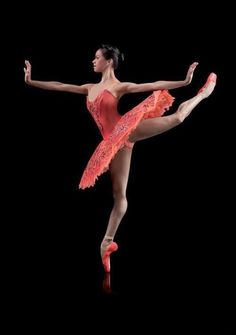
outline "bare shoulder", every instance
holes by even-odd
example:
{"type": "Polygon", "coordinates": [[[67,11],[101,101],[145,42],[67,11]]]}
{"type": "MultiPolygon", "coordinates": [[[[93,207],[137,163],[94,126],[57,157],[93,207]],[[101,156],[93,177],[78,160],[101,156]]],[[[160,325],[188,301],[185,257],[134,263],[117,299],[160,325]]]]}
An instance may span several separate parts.
{"type": "Polygon", "coordinates": [[[79,86],[80,88],[83,92],[83,93],[87,95],[91,89],[95,84],[91,83],[86,83],[88,84],[84,84],[79,86]]]}
{"type": "Polygon", "coordinates": [[[127,89],[131,86],[129,85],[135,85],[134,83],[130,82],[119,82],[115,84],[112,91],[113,91],[112,93],[116,96],[120,98],[120,96],[121,98],[124,94],[129,93],[129,89],[127,89]]]}
{"type": "Polygon", "coordinates": [[[120,89],[120,94],[122,95],[130,93],[137,93],[142,92],[153,91],[155,88],[155,83],[142,83],[126,82],[122,82],[119,89],[120,89]]]}
{"type": "Polygon", "coordinates": [[[133,82],[120,82],[119,87],[119,92],[121,96],[125,94],[134,92],[134,90],[137,86],[137,84],[133,82]]]}
{"type": "Polygon", "coordinates": [[[88,94],[88,92],[93,84],[86,84],[80,85],[68,84],[62,83],[58,89],[59,90],[73,93],[82,94],[88,94]]]}

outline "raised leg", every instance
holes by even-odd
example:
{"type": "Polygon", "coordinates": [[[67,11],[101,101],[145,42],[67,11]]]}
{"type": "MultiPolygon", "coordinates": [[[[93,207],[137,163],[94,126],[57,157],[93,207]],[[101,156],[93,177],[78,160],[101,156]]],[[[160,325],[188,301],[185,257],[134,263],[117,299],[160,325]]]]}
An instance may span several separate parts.
{"type": "Polygon", "coordinates": [[[146,119],[140,122],[139,126],[133,131],[129,138],[130,142],[135,142],[141,140],[152,137],[167,131],[175,127],[184,121],[184,120],[201,101],[209,96],[213,91],[216,84],[216,75],[213,73],[211,73],[203,87],[199,90],[198,94],[192,98],[182,103],[174,114],[166,116],[149,119],[146,119]]]}

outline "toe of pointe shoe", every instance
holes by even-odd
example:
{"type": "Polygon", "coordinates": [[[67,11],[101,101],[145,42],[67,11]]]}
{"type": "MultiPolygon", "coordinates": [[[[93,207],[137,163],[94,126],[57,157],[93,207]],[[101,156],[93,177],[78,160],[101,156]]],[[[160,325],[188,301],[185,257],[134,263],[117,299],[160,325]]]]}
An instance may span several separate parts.
{"type": "Polygon", "coordinates": [[[217,77],[217,75],[216,74],[212,72],[208,77],[206,82],[198,92],[199,93],[203,91],[209,84],[210,82],[215,83],[216,83],[217,77]]]}
{"type": "Polygon", "coordinates": [[[106,249],[102,258],[102,262],[104,267],[105,272],[109,273],[110,271],[110,267],[109,260],[110,254],[118,249],[118,247],[117,243],[113,242],[111,243],[110,243],[106,249]]]}

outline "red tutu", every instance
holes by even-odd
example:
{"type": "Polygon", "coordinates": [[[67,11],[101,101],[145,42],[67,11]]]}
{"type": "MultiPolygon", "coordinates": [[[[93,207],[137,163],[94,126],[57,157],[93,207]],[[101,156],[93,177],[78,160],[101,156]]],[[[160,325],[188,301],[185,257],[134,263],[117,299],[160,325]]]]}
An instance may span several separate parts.
{"type": "MultiPolygon", "coordinates": [[[[158,117],[162,116],[167,109],[172,105],[174,98],[165,90],[158,90],[160,91],[155,91],[143,101],[120,118],[113,128],[109,135],[100,142],[90,159],[85,169],[78,188],[84,189],[93,186],[100,175],[109,169],[109,164],[119,150],[123,147],[128,140],[131,133],[139,124],[139,122],[143,119],[158,117]]],[[[96,119],[99,111],[97,108],[96,113],[96,119]]],[[[94,104],[98,102],[95,99],[94,104]]],[[[93,102],[89,103],[93,104],[93,102]]]]}

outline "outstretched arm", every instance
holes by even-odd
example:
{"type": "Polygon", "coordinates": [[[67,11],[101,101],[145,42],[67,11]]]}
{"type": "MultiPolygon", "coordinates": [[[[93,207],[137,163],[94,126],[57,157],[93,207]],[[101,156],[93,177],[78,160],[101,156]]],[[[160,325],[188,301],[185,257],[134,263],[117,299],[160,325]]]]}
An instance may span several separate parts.
{"type": "Polygon", "coordinates": [[[158,81],[151,83],[138,84],[126,82],[123,83],[121,87],[121,91],[123,94],[128,93],[135,93],[139,92],[152,91],[165,89],[169,90],[189,85],[191,83],[193,75],[195,69],[198,64],[197,62],[193,62],[195,63],[191,64],[187,72],[186,77],[184,80],[180,81],[158,81]]]}
{"type": "Polygon", "coordinates": [[[67,84],[55,81],[44,81],[32,80],[31,77],[31,66],[30,62],[26,60],[25,62],[25,66],[24,70],[25,74],[25,81],[28,85],[36,87],[47,90],[51,90],[64,91],[73,93],[84,94],[88,94],[88,91],[92,84],[78,85],[67,84]]]}

